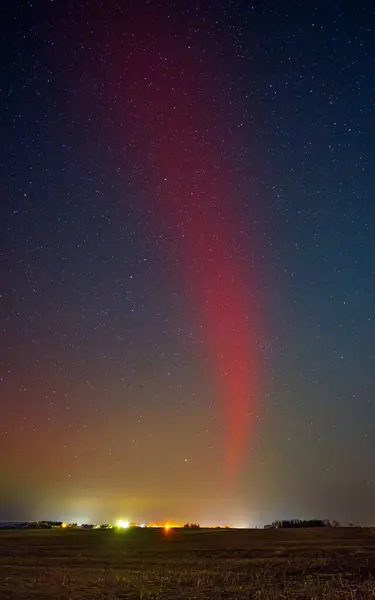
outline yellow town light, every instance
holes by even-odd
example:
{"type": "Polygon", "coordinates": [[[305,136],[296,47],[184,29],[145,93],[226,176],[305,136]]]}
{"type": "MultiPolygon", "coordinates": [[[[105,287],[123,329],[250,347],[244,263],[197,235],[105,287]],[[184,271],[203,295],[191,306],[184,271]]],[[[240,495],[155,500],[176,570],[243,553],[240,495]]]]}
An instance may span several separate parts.
{"type": "Polygon", "coordinates": [[[129,521],[122,520],[118,520],[116,523],[116,527],[123,529],[125,529],[129,528],[129,521]]]}

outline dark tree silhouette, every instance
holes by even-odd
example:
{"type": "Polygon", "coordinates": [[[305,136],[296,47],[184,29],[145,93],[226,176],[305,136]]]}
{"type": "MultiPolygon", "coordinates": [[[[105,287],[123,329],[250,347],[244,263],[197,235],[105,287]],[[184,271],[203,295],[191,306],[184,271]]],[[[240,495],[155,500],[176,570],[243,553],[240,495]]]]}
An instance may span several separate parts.
{"type": "Polygon", "coordinates": [[[324,520],[320,519],[313,519],[307,520],[295,519],[290,520],[282,520],[274,521],[271,525],[267,525],[264,527],[268,529],[271,528],[309,528],[330,527],[339,526],[339,523],[336,521],[331,521],[327,519],[324,520]]]}

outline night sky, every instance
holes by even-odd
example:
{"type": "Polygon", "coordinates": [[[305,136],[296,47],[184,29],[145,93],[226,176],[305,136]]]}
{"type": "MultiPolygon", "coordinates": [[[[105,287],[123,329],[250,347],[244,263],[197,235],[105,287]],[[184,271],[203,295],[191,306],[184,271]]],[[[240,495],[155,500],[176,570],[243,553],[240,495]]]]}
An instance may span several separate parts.
{"type": "Polygon", "coordinates": [[[1,135],[0,304],[0,520],[49,518],[90,522],[127,518],[132,521],[167,520],[257,526],[278,518],[318,517],[375,524],[375,166],[375,66],[374,13],[371,3],[259,2],[71,2],[8,2],[2,10],[1,135]]]}

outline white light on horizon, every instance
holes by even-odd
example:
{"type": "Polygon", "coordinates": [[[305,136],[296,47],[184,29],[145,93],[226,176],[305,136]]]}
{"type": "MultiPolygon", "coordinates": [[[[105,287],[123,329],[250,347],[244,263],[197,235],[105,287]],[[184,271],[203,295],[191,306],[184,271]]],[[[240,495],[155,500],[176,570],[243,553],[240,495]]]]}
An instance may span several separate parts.
{"type": "Polygon", "coordinates": [[[118,528],[125,529],[129,528],[130,522],[126,520],[118,520],[116,523],[116,525],[118,528]]]}

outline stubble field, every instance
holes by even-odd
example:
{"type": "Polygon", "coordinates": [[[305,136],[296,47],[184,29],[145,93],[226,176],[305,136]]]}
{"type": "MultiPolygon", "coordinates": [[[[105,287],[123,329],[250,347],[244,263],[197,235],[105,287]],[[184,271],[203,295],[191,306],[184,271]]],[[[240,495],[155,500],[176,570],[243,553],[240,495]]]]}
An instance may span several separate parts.
{"type": "Polygon", "coordinates": [[[146,600],[223,599],[239,600],[248,599],[362,599],[375,598],[375,533],[372,529],[348,528],[331,529],[273,530],[171,530],[167,533],[162,530],[91,531],[71,530],[0,531],[0,600],[93,600],[142,599],[146,600]]]}

